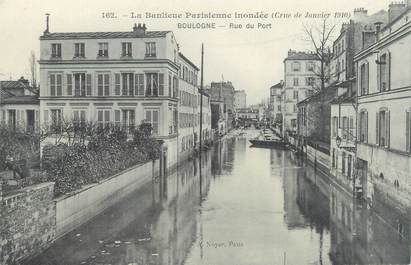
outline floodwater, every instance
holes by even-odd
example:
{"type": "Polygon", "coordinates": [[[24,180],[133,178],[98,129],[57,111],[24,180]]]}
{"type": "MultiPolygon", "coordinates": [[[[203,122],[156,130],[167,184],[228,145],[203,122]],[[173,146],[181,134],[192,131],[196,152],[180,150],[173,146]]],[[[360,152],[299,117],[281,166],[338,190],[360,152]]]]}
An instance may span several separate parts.
{"type": "Polygon", "coordinates": [[[378,204],[372,209],[353,200],[349,193],[332,184],[329,179],[298,159],[289,151],[250,147],[247,137],[231,136],[223,140],[203,156],[183,163],[163,180],[156,179],[131,194],[119,203],[58,241],[52,246],[27,264],[111,264],[206,265],[337,264],[410,264],[410,219],[408,214],[378,204]]]}

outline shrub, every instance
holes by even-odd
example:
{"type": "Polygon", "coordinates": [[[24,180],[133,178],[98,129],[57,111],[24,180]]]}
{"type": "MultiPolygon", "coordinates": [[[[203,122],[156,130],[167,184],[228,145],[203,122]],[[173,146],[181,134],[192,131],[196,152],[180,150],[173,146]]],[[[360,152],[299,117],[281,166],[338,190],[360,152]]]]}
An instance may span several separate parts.
{"type": "Polygon", "coordinates": [[[105,133],[99,133],[91,136],[86,144],[77,143],[72,145],[62,144],[47,146],[43,149],[43,169],[47,171],[49,177],[48,180],[55,182],[55,195],[61,195],[79,189],[84,185],[94,183],[117,173],[132,166],[159,158],[161,143],[150,137],[151,128],[144,124],[134,131],[133,139],[128,141],[127,136],[123,131],[115,130],[105,133]]]}

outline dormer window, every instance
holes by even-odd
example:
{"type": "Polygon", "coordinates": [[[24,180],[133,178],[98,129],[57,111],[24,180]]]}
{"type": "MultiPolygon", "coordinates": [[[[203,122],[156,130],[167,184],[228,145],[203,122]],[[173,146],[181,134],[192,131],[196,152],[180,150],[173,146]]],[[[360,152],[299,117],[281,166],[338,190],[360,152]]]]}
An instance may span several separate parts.
{"type": "Polygon", "coordinates": [[[59,43],[54,43],[52,44],[51,45],[51,57],[54,58],[61,58],[61,44],[59,43]]]}
{"type": "Polygon", "coordinates": [[[108,43],[104,42],[106,43],[99,43],[98,57],[108,57],[108,43]]]}
{"type": "Polygon", "coordinates": [[[75,52],[74,57],[85,57],[85,44],[83,43],[75,43],[75,52]]]}
{"type": "Polygon", "coordinates": [[[122,57],[132,57],[132,43],[130,42],[123,42],[122,45],[122,57]]]}
{"type": "Polygon", "coordinates": [[[147,42],[146,45],[146,52],[145,57],[156,57],[156,43],[154,42],[147,42]]]}

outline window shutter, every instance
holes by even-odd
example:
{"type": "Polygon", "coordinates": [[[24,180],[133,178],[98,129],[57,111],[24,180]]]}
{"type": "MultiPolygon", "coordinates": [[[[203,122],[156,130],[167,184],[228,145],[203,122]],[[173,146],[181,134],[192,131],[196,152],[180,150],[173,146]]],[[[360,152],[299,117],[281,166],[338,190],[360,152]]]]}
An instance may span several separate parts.
{"type": "Polygon", "coordinates": [[[386,147],[390,148],[390,111],[386,111],[386,147]]]}
{"type": "Polygon", "coordinates": [[[387,83],[387,90],[390,90],[391,88],[391,54],[389,51],[387,54],[386,67],[387,71],[386,69],[387,77],[386,79],[387,83]]]}
{"type": "Polygon", "coordinates": [[[35,128],[38,129],[39,127],[39,112],[37,109],[35,112],[35,128]]]}
{"type": "Polygon", "coordinates": [[[54,74],[50,74],[49,78],[50,96],[54,96],[56,95],[55,80],[55,76],[54,74]]]}
{"type": "Polygon", "coordinates": [[[67,74],[66,77],[66,92],[68,96],[72,96],[72,84],[73,84],[72,80],[72,76],[71,74],[67,74]]]}
{"type": "Polygon", "coordinates": [[[380,92],[381,90],[381,67],[379,63],[380,63],[380,58],[381,57],[377,56],[377,62],[378,60],[377,67],[377,91],[380,92]]]}
{"type": "Polygon", "coordinates": [[[103,96],[103,74],[97,74],[97,96],[103,96]]]}
{"type": "Polygon", "coordinates": [[[104,95],[106,96],[110,96],[110,75],[108,74],[104,74],[104,95]]]}
{"type": "Polygon", "coordinates": [[[159,95],[162,96],[164,95],[164,75],[165,74],[161,73],[159,75],[159,95]]]}
{"type": "Polygon", "coordinates": [[[120,95],[120,75],[121,74],[117,73],[115,75],[115,95],[118,96],[120,95]]]}
{"type": "Polygon", "coordinates": [[[379,114],[377,111],[376,116],[376,144],[379,145],[379,114]]]}
{"type": "Polygon", "coordinates": [[[365,88],[366,94],[369,94],[369,63],[367,63],[366,66],[365,71],[366,69],[365,74],[365,84],[366,90],[365,88]]]}
{"type": "Polygon", "coordinates": [[[62,96],[62,74],[57,74],[56,77],[56,82],[57,80],[56,86],[57,92],[57,96],[62,96]]]}
{"type": "Polygon", "coordinates": [[[410,134],[411,127],[410,111],[407,111],[406,114],[406,151],[409,152],[411,151],[410,145],[411,139],[411,132],[410,134]]]}
{"type": "Polygon", "coordinates": [[[48,110],[44,110],[43,114],[44,112],[44,124],[47,125],[49,121],[49,114],[48,110]]]}
{"type": "Polygon", "coordinates": [[[91,96],[92,94],[92,75],[90,74],[86,74],[86,90],[87,96],[91,96]]]}
{"type": "Polygon", "coordinates": [[[365,112],[365,142],[368,143],[368,112],[365,112]]]}

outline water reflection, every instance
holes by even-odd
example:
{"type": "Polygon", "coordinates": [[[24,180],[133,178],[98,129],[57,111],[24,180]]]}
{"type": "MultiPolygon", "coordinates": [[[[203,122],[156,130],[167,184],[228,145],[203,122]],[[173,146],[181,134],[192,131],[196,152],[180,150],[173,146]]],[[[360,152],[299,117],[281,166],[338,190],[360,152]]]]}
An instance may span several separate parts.
{"type": "Polygon", "coordinates": [[[312,167],[301,162],[293,153],[281,150],[250,148],[247,137],[227,138],[201,157],[183,163],[163,179],[155,179],[136,191],[114,207],[57,242],[49,249],[28,264],[159,264],[212,265],[233,264],[237,265],[296,264],[408,264],[410,260],[410,212],[388,208],[377,199],[373,209],[352,200],[351,194],[333,184],[328,177],[315,172],[312,167]]]}

